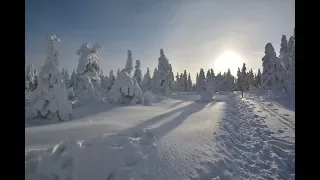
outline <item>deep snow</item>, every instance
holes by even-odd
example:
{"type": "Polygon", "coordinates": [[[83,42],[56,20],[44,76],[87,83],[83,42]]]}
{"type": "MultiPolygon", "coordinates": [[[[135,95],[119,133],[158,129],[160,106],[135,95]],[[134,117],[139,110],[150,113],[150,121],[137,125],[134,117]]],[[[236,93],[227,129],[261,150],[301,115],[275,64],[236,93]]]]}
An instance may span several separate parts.
{"type": "Polygon", "coordinates": [[[250,179],[294,179],[295,159],[295,112],[271,101],[258,97],[245,95],[243,99],[238,93],[222,94],[215,94],[212,102],[199,102],[200,96],[194,93],[175,93],[170,98],[149,106],[126,106],[118,107],[105,103],[91,104],[74,108],[74,121],[44,125],[35,125],[31,121],[25,130],[26,142],[26,179],[72,179],[77,180],[88,179],[92,180],[141,179],[250,179]]]}

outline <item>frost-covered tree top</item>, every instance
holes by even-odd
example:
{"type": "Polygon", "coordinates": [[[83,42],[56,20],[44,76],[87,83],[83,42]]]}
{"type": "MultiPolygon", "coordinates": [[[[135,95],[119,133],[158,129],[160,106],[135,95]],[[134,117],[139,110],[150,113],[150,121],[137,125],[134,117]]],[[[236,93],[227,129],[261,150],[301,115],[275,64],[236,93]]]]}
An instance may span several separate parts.
{"type": "Polygon", "coordinates": [[[91,45],[88,43],[84,43],[77,52],[77,55],[80,55],[79,62],[77,69],[77,73],[81,75],[86,73],[89,72],[93,73],[94,76],[98,75],[99,77],[101,69],[100,65],[100,61],[98,57],[98,53],[101,49],[101,46],[98,44],[92,45],[94,46],[90,49],[89,45],[91,45]]]}
{"type": "Polygon", "coordinates": [[[130,76],[132,69],[133,71],[133,67],[132,63],[133,59],[132,58],[132,54],[131,50],[128,50],[127,53],[127,59],[125,69],[128,73],[130,76]]]}

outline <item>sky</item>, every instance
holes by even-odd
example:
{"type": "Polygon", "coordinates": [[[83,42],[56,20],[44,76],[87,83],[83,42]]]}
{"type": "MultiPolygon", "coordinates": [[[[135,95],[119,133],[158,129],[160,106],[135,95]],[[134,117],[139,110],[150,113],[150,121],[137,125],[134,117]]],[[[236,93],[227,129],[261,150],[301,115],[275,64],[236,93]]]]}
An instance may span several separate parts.
{"type": "Polygon", "coordinates": [[[247,69],[252,68],[255,73],[262,63],[261,59],[264,55],[264,48],[268,41],[272,43],[278,56],[282,34],[288,38],[293,35],[295,16],[295,0],[200,0],[196,1],[192,0],[79,0],[75,1],[65,0],[25,0],[25,50],[26,56],[25,65],[33,63],[37,70],[44,64],[46,56],[46,36],[52,33],[56,34],[61,40],[57,46],[60,53],[60,69],[65,68],[70,72],[77,67],[79,56],[75,53],[83,43],[100,44],[102,48],[98,55],[105,75],[108,75],[110,70],[116,71],[125,67],[127,56],[127,50],[131,49],[134,60],[140,60],[143,76],[149,66],[151,74],[157,66],[161,47],[172,66],[174,74],[181,73],[185,70],[191,73],[193,82],[201,67],[206,71],[211,68],[216,72],[225,71],[215,64],[220,56],[229,51],[233,51],[241,57],[242,61],[246,63],[247,69]]]}

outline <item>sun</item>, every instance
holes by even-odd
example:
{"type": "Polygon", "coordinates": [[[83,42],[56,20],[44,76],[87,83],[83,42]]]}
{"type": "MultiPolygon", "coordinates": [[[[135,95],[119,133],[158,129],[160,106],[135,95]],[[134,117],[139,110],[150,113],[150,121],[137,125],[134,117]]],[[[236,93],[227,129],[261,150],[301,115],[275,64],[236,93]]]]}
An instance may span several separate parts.
{"type": "Polygon", "coordinates": [[[223,72],[227,72],[228,69],[230,69],[232,75],[235,76],[237,75],[237,70],[239,66],[240,70],[243,64],[243,58],[237,53],[233,51],[226,51],[217,58],[214,64],[214,68],[215,74],[219,73],[220,71],[223,75],[223,72]]]}

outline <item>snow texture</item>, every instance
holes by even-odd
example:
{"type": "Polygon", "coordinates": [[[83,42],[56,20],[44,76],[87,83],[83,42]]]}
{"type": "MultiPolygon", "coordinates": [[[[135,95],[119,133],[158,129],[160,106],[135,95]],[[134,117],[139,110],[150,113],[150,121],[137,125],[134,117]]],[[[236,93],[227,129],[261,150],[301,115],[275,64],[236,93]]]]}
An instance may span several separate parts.
{"type": "MultiPolygon", "coordinates": [[[[46,126],[26,128],[26,135],[27,151],[25,157],[25,173],[26,179],[89,179],[93,180],[142,179],[148,180],[155,179],[184,179],[188,180],[205,179],[295,179],[295,114],[281,105],[261,97],[246,93],[243,99],[239,93],[218,93],[214,96],[212,101],[207,103],[195,101],[201,97],[195,93],[177,93],[170,98],[150,106],[139,106],[119,107],[85,118],[81,121],[55,125],[51,125],[49,132],[46,126]],[[50,148],[45,147],[44,151],[28,145],[32,144],[52,144],[50,148]],[[60,138],[62,142],[54,143],[60,138]],[[65,138],[70,140],[64,142],[65,138]]],[[[79,113],[90,107],[96,109],[103,105],[83,107],[79,113]]]]}
{"type": "Polygon", "coordinates": [[[67,90],[64,83],[63,84],[62,76],[58,69],[59,62],[58,57],[58,52],[56,48],[56,43],[60,41],[55,35],[50,35],[48,38],[47,57],[44,65],[41,69],[39,75],[39,84],[37,88],[33,92],[30,98],[30,102],[32,106],[28,112],[28,117],[32,119],[40,117],[49,118],[47,119],[57,118],[62,121],[67,121],[71,119],[72,108],[71,103],[68,98],[67,90]]]}

